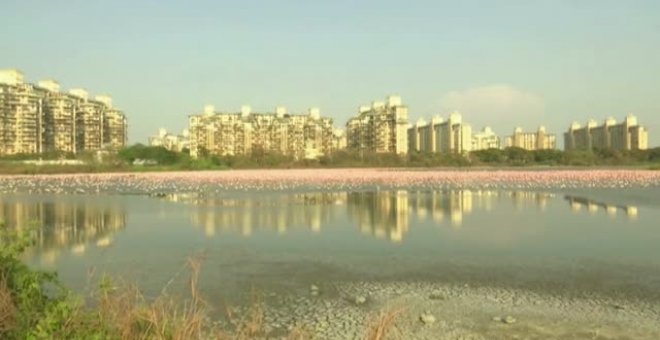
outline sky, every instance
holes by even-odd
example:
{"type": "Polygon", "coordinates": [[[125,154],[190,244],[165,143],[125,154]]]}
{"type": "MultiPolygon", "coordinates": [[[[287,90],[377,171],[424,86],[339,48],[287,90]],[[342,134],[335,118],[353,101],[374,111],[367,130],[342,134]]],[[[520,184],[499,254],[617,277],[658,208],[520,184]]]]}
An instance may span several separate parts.
{"type": "Polygon", "coordinates": [[[212,104],[220,111],[238,112],[241,105],[251,105],[254,111],[273,111],[276,106],[285,106],[293,113],[303,113],[310,107],[320,107],[322,115],[332,117],[336,127],[343,127],[359,106],[395,93],[402,97],[410,112],[410,122],[458,110],[475,131],[489,125],[502,136],[512,133],[516,125],[531,131],[542,125],[559,137],[574,120],[584,124],[590,117],[600,122],[611,116],[619,120],[633,112],[649,130],[650,146],[660,146],[660,1],[578,0],[404,1],[382,0],[243,0],[239,1],[119,0],[73,0],[65,1],[1,0],[0,5],[0,68],[15,68],[24,72],[27,80],[57,79],[64,89],[83,87],[93,94],[111,94],[115,105],[125,111],[129,121],[129,143],[144,142],[161,127],[177,132],[186,127],[188,115],[201,112],[205,104],[212,104]]]}

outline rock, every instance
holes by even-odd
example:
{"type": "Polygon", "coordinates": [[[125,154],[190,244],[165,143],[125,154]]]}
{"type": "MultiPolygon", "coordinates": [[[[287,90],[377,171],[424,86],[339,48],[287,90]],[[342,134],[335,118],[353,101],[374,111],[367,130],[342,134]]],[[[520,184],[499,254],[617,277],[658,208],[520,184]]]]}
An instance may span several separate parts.
{"type": "Polygon", "coordinates": [[[516,322],[517,320],[513,317],[509,315],[505,317],[502,321],[507,324],[512,324],[516,322]]]}
{"type": "Polygon", "coordinates": [[[420,316],[420,320],[425,324],[433,324],[436,320],[436,318],[431,314],[425,313],[420,316]]]}
{"type": "Polygon", "coordinates": [[[364,296],[356,296],[354,300],[354,301],[356,305],[360,305],[364,304],[367,300],[368,299],[364,296]]]}
{"type": "Polygon", "coordinates": [[[319,287],[313,284],[310,287],[310,291],[319,291],[319,287]]]}
{"type": "Polygon", "coordinates": [[[494,316],[492,319],[492,321],[497,322],[501,322],[503,321],[501,317],[499,316],[494,316]]]}
{"type": "Polygon", "coordinates": [[[317,296],[319,295],[319,291],[315,290],[314,290],[309,293],[313,296],[317,296]]]}

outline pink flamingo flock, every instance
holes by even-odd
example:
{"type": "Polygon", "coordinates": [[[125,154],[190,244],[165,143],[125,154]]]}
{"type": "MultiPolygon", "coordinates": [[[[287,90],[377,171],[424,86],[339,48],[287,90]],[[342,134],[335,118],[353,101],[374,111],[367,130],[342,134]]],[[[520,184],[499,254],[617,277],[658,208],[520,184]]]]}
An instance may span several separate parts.
{"type": "Polygon", "coordinates": [[[660,187],[660,171],[619,169],[615,170],[456,170],[366,169],[285,169],[281,170],[246,170],[179,172],[123,173],[49,175],[12,175],[0,176],[0,192],[55,193],[96,193],[151,194],[171,192],[203,192],[281,190],[339,190],[427,188],[432,189],[454,188],[475,189],[530,189],[611,188],[646,187],[660,187]]]}

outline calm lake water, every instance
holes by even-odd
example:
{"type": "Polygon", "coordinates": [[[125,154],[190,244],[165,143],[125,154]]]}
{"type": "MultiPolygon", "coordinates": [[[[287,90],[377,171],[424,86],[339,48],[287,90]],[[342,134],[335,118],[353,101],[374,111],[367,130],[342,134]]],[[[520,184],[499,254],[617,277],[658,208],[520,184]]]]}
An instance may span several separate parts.
{"type": "Polygon", "coordinates": [[[88,287],[91,273],[110,273],[138,283],[149,297],[165,290],[183,289],[188,273],[185,269],[186,258],[195,255],[204,257],[200,290],[212,301],[239,303],[254,289],[285,294],[298,291],[316,282],[384,280],[452,282],[519,288],[567,294],[590,292],[660,300],[660,193],[653,188],[618,190],[596,189],[568,192],[442,191],[285,192],[236,193],[208,196],[182,193],[161,196],[4,194],[0,196],[0,218],[9,228],[25,228],[30,224],[41,226],[37,231],[38,245],[25,256],[27,261],[37,267],[57,271],[67,285],[81,291],[88,287]]]}

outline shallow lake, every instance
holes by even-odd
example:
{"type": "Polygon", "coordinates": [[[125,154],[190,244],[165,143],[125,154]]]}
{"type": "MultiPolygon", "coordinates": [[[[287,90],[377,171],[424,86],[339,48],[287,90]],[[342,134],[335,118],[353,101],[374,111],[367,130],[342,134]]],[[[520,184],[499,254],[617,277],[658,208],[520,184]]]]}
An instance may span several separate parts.
{"type": "Polygon", "coordinates": [[[164,290],[175,292],[184,289],[187,279],[186,258],[197,255],[203,259],[200,287],[204,297],[220,310],[225,306],[249,303],[253,291],[281,296],[306,294],[311,284],[323,286],[328,298],[342,293],[330,288],[337,283],[366,282],[424,282],[524,290],[540,294],[558,294],[569,298],[596,295],[652,302],[655,307],[660,298],[660,195],[655,188],[641,189],[590,189],[567,191],[479,191],[459,190],[322,192],[278,191],[251,193],[231,191],[222,194],[98,195],[4,194],[0,197],[0,219],[10,228],[26,229],[36,225],[37,245],[26,254],[26,261],[37,267],[56,271],[68,286],[83,292],[89,288],[91,278],[105,272],[138,284],[149,298],[164,290]]]}

